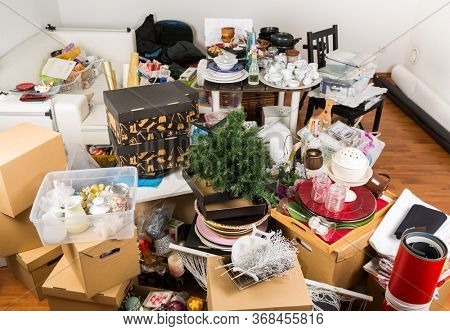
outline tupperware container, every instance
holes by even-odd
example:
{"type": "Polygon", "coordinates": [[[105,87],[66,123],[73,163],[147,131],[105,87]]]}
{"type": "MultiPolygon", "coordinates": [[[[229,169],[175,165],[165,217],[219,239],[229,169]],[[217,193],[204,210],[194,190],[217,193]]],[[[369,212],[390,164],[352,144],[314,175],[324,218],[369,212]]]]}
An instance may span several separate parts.
{"type": "Polygon", "coordinates": [[[122,240],[132,238],[134,234],[134,211],[136,202],[137,186],[137,169],[133,167],[118,167],[114,168],[105,168],[52,172],[46,175],[41,185],[31,210],[30,219],[35,226],[44,245],[101,241],[109,239],[115,239],[122,240]],[[84,188],[96,184],[103,184],[107,186],[118,184],[128,186],[129,190],[127,207],[125,211],[109,212],[98,215],[69,213],[67,218],[54,204],[49,208],[48,197],[56,187],[55,182],[67,192],[71,192],[75,195],[84,188]],[[47,212],[51,209],[51,213],[47,212]]]}

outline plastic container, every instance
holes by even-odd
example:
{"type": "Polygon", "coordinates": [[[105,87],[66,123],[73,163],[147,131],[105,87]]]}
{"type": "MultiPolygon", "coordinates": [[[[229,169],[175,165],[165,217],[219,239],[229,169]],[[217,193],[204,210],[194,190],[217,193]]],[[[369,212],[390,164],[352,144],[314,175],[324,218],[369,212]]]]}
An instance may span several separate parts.
{"type": "Polygon", "coordinates": [[[137,174],[137,169],[134,167],[118,167],[116,168],[104,168],[81,170],[54,172],[48,173],[45,177],[38,192],[31,211],[30,219],[35,226],[44,245],[98,241],[113,239],[123,240],[132,238],[134,234],[134,211],[136,202],[137,174]],[[128,207],[126,211],[114,212],[108,212],[104,214],[90,215],[92,214],[76,215],[65,218],[64,215],[53,212],[49,214],[44,206],[49,206],[42,202],[49,196],[48,192],[55,191],[55,183],[64,188],[66,192],[73,188],[75,193],[79,192],[84,188],[96,184],[103,184],[107,186],[121,183],[127,185],[129,189],[128,202],[128,207]],[[89,225],[87,229],[79,233],[71,233],[70,228],[77,224],[86,222],[87,219],[89,225]],[[66,227],[70,222],[70,227],[66,227]]]}

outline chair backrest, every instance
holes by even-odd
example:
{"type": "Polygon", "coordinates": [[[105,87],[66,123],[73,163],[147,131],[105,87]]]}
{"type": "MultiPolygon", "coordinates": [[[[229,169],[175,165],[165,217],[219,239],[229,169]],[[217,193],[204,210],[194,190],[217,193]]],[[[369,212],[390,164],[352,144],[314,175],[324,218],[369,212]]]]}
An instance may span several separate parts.
{"type": "Polygon", "coordinates": [[[332,50],[336,50],[338,47],[338,25],[333,25],[332,27],[327,29],[316,32],[307,32],[307,39],[306,37],[307,44],[302,47],[307,50],[308,58],[308,62],[311,63],[316,62],[315,59],[317,59],[317,63],[319,68],[326,66],[326,54],[330,52],[330,40],[332,43],[332,50]],[[316,52],[316,58],[314,55],[314,49],[316,52]]]}

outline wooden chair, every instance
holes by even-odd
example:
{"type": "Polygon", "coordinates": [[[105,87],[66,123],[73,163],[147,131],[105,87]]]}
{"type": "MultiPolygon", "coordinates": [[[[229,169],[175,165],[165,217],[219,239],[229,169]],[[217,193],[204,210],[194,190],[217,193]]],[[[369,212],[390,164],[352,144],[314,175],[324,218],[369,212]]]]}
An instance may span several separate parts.
{"type": "MultiPolygon", "coordinates": [[[[326,56],[330,51],[330,49],[335,50],[338,48],[338,26],[334,24],[331,28],[316,32],[307,32],[307,44],[302,47],[307,50],[308,58],[308,63],[317,63],[319,68],[326,66],[326,56]],[[331,41],[333,45],[329,45],[331,41]]],[[[347,119],[347,124],[353,126],[358,118],[376,109],[376,114],[373,125],[372,131],[378,131],[381,118],[384,100],[381,96],[381,100],[372,105],[366,111],[365,107],[366,103],[362,103],[358,107],[354,108],[342,105],[334,105],[332,108],[332,114],[336,114],[347,119]]],[[[325,108],[325,99],[309,97],[307,112],[304,124],[305,126],[313,114],[314,108],[325,108]]],[[[363,128],[361,122],[359,124],[361,128],[363,128]]]]}

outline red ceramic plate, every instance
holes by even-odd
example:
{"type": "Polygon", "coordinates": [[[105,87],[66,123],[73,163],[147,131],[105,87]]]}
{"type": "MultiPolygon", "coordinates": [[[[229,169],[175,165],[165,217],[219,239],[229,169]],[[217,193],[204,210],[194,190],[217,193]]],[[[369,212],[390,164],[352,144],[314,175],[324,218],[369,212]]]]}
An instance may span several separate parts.
{"type": "Polygon", "coordinates": [[[376,208],[376,200],[372,193],[366,188],[362,186],[351,188],[356,193],[357,197],[355,201],[346,203],[342,212],[336,213],[329,212],[325,207],[325,203],[317,203],[313,201],[311,197],[312,185],[312,180],[307,180],[300,184],[298,192],[301,203],[313,213],[338,222],[349,222],[364,219],[373,213],[376,208]]]}
{"type": "Polygon", "coordinates": [[[26,91],[30,90],[34,88],[35,84],[31,83],[21,83],[16,86],[16,89],[19,91],[26,91]]]}

